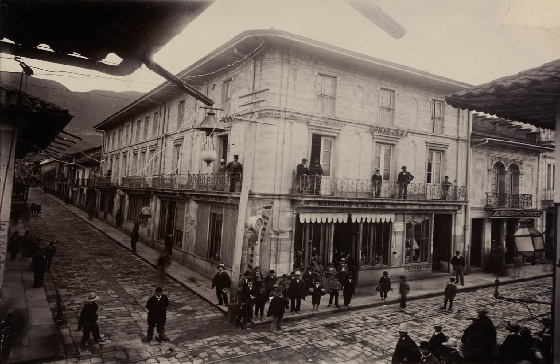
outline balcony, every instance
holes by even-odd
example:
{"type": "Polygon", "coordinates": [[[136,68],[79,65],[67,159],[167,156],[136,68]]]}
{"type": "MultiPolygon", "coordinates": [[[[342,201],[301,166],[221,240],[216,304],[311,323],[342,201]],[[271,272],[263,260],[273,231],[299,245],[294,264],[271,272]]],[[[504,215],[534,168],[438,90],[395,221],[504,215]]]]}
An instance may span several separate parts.
{"type": "Polygon", "coordinates": [[[528,209],[532,208],[532,194],[516,194],[506,193],[486,192],[486,208],[515,208],[528,209]]]}
{"type": "Polygon", "coordinates": [[[97,177],[95,181],[95,186],[98,187],[107,187],[116,186],[118,181],[118,178],[114,177],[97,177]]]}
{"type": "Polygon", "coordinates": [[[341,178],[324,176],[302,176],[294,175],[291,194],[298,195],[333,196],[342,197],[372,198],[391,199],[424,200],[437,200],[464,201],[466,197],[465,187],[461,186],[444,186],[440,184],[416,183],[409,183],[406,188],[401,188],[396,182],[383,181],[380,185],[373,185],[370,180],[362,179],[341,178]]]}
{"type": "Polygon", "coordinates": [[[122,183],[123,187],[134,188],[171,189],[175,190],[210,191],[233,192],[240,192],[241,188],[242,173],[210,173],[208,174],[167,175],[163,176],[156,176],[150,177],[136,176],[122,177],[122,183]]]}
{"type": "Polygon", "coordinates": [[[544,190],[543,191],[542,200],[547,202],[551,202],[554,201],[554,189],[546,189],[544,190]]]}

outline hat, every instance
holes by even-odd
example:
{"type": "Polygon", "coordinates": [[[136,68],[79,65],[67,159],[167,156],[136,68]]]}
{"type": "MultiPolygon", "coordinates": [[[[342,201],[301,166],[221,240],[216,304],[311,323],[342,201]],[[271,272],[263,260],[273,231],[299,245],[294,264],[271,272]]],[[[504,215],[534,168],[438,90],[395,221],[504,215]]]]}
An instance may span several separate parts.
{"type": "Polygon", "coordinates": [[[313,267],[309,266],[308,268],[307,266],[307,270],[313,270],[313,267]]]}
{"type": "Polygon", "coordinates": [[[448,278],[450,279],[450,281],[454,282],[455,280],[455,278],[453,277],[448,278]]]}
{"type": "Polygon", "coordinates": [[[345,261],[347,259],[343,257],[342,256],[341,261],[345,261]]]}
{"type": "Polygon", "coordinates": [[[271,274],[275,274],[275,270],[270,270],[269,273],[271,274]]]}
{"type": "Polygon", "coordinates": [[[430,347],[429,342],[425,341],[422,341],[420,344],[420,349],[428,349],[429,351],[430,347]]]}
{"type": "Polygon", "coordinates": [[[275,289],[279,288],[279,285],[278,284],[274,284],[273,287],[273,289],[275,289]]]}
{"type": "Polygon", "coordinates": [[[220,159],[220,163],[225,163],[225,159],[220,159]]]}
{"type": "Polygon", "coordinates": [[[407,333],[408,332],[408,328],[407,323],[400,323],[399,326],[398,330],[399,332],[403,332],[407,333]]]}
{"type": "Polygon", "coordinates": [[[439,318],[435,318],[437,319],[434,319],[434,323],[433,326],[436,327],[442,327],[441,320],[439,318]]]}
{"type": "Polygon", "coordinates": [[[163,288],[161,287],[157,287],[155,290],[156,293],[161,293],[163,292],[163,288]]]}
{"type": "Polygon", "coordinates": [[[506,326],[507,329],[513,332],[519,332],[520,330],[520,325],[517,323],[511,321],[507,323],[506,326]]]}
{"type": "Polygon", "coordinates": [[[458,344],[457,340],[454,338],[451,337],[447,339],[448,340],[441,345],[443,345],[449,347],[456,348],[458,344]]]}
{"type": "Polygon", "coordinates": [[[239,155],[234,155],[234,159],[238,159],[239,157],[239,155]]]}
{"type": "Polygon", "coordinates": [[[309,160],[305,158],[304,159],[303,157],[302,162],[306,162],[309,160]]]}
{"type": "Polygon", "coordinates": [[[300,271],[295,271],[294,275],[300,275],[300,271]]]}
{"type": "Polygon", "coordinates": [[[449,177],[450,176],[445,176],[443,177],[448,179],[449,177]]]}
{"type": "Polygon", "coordinates": [[[402,275],[404,276],[400,276],[400,279],[405,280],[406,280],[406,276],[402,275]]]}
{"type": "Polygon", "coordinates": [[[321,282],[321,279],[318,277],[317,277],[313,280],[316,282],[321,282]]]}
{"type": "Polygon", "coordinates": [[[388,276],[388,272],[386,271],[384,271],[383,274],[384,276],[388,276]]]}
{"type": "Polygon", "coordinates": [[[406,166],[402,166],[401,169],[407,169],[407,167],[406,166]]]}
{"type": "Polygon", "coordinates": [[[247,270],[246,272],[245,270],[244,276],[251,276],[251,272],[247,270]]]}
{"type": "Polygon", "coordinates": [[[486,315],[488,312],[489,311],[485,308],[480,308],[476,310],[477,314],[482,315],[486,315]]]}
{"type": "Polygon", "coordinates": [[[379,171],[380,169],[379,168],[375,168],[375,171],[379,171]]]}
{"type": "Polygon", "coordinates": [[[91,292],[87,294],[85,301],[88,302],[94,302],[100,300],[100,297],[95,294],[94,292],[91,292]]]}
{"type": "Polygon", "coordinates": [[[220,268],[220,267],[223,268],[226,266],[222,263],[219,264],[215,267],[220,268]]]}
{"type": "Polygon", "coordinates": [[[283,274],[282,277],[283,278],[287,278],[287,274],[283,274]]]}

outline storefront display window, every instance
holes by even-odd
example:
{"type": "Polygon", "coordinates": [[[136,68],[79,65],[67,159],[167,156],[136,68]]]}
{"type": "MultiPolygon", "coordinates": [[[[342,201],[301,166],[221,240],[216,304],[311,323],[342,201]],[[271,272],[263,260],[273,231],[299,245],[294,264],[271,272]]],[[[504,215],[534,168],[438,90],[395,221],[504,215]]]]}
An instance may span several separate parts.
{"type": "Polygon", "coordinates": [[[386,267],[389,265],[389,256],[392,228],[392,222],[370,222],[368,223],[363,223],[363,230],[361,246],[361,268],[386,267]]]}
{"type": "Polygon", "coordinates": [[[405,261],[405,263],[414,263],[429,262],[430,231],[430,215],[408,215],[406,221],[405,261]]]}

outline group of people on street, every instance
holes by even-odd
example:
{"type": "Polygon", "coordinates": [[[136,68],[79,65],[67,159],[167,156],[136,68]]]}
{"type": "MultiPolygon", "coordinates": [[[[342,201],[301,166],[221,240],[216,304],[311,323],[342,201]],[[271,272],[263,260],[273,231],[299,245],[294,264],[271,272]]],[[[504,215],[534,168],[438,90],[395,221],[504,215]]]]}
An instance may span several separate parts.
{"type": "Polygon", "coordinates": [[[51,266],[51,263],[56,252],[56,247],[54,246],[54,242],[50,242],[46,247],[42,246],[42,239],[37,237],[33,237],[29,229],[22,235],[17,231],[13,232],[8,239],[7,249],[11,260],[17,260],[19,255],[19,260],[26,260],[31,258],[31,262],[28,269],[34,271],[34,279],[33,288],[38,288],[43,286],[44,275],[46,270],[50,270],[51,266]]]}

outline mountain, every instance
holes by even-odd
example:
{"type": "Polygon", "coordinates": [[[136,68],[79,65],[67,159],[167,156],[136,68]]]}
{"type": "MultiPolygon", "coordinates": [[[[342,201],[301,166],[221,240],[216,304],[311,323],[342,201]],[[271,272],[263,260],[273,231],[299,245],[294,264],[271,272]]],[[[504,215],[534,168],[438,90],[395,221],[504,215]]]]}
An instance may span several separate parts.
{"type": "MultiPolygon", "coordinates": [[[[83,140],[77,145],[82,149],[102,144],[102,136],[94,130],[92,127],[140,97],[143,93],[134,91],[118,92],[106,90],[94,90],[86,92],[73,92],[60,83],[52,80],[39,79],[32,76],[27,78],[23,77],[22,91],[52,103],[69,111],[73,118],[64,130],[72,134],[80,136],[83,140]]],[[[0,82],[16,88],[20,87],[20,73],[0,71],[0,82]]],[[[67,152],[75,152],[74,148],[69,148],[67,152]]]]}

